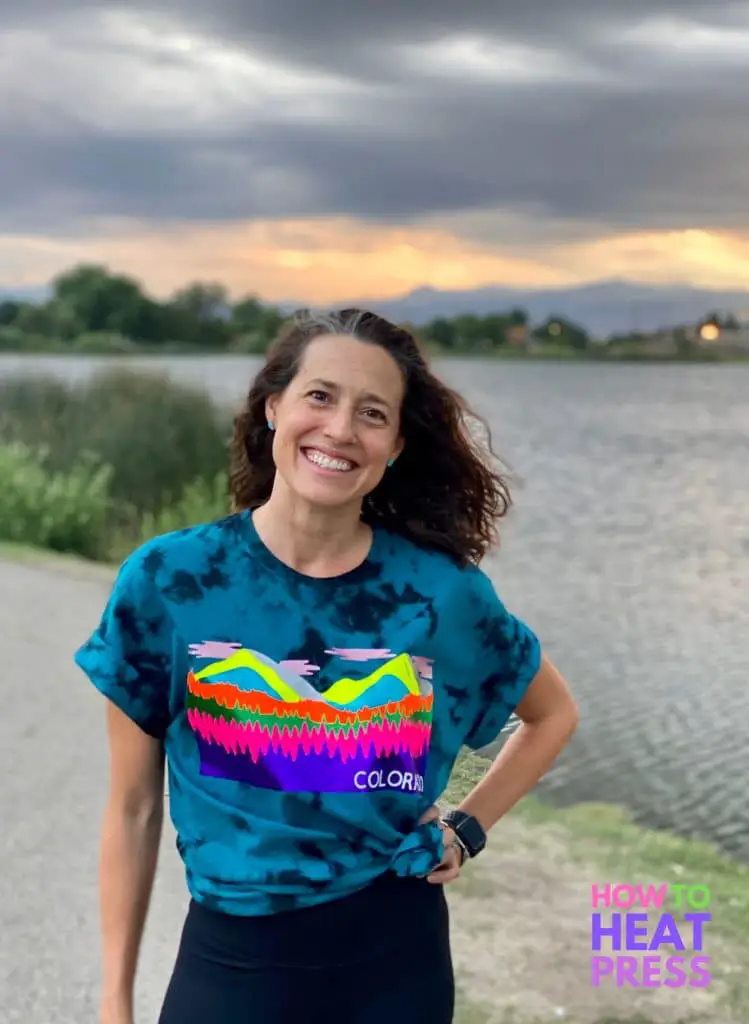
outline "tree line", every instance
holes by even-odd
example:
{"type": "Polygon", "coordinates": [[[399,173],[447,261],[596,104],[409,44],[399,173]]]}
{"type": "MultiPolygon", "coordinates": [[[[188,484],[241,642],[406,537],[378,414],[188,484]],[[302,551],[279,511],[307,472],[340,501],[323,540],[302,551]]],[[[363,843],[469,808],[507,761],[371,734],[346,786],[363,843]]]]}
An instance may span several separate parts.
{"type": "MultiPolygon", "coordinates": [[[[42,303],[8,300],[0,302],[0,348],[40,349],[52,345],[77,351],[178,348],[263,353],[285,319],[283,311],[250,295],[232,303],[224,286],[213,282],[192,282],[162,302],[150,297],[136,279],[96,264],[79,264],[53,279],[50,297],[42,303]]],[[[591,341],[585,330],[558,317],[531,328],[526,311],[515,309],[485,316],[463,315],[452,318],[439,317],[414,330],[424,341],[441,350],[451,352],[488,352],[507,346],[525,347],[530,339],[576,349],[586,349],[591,341]]]]}

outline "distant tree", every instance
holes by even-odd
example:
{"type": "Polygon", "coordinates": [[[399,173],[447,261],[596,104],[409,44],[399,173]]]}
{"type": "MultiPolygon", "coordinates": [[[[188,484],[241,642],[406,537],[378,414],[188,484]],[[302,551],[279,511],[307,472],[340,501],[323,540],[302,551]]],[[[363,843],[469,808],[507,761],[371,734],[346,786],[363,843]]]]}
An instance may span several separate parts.
{"type": "Polygon", "coordinates": [[[83,328],[83,324],[69,303],[53,299],[43,304],[24,303],[20,304],[14,321],[14,326],[29,334],[69,341],[76,337],[83,328]]]}
{"type": "Polygon", "coordinates": [[[238,334],[257,334],[264,337],[269,341],[277,335],[285,319],[278,309],[271,305],[265,305],[255,297],[251,296],[236,303],[232,309],[230,322],[232,331],[238,334]]]}
{"type": "Polygon", "coordinates": [[[110,332],[133,337],[146,300],[137,281],[124,275],[111,274],[106,266],[95,264],[80,264],[57,277],[53,283],[53,301],[77,321],[83,331],[110,332]]]}
{"type": "Polygon", "coordinates": [[[492,314],[483,318],[482,322],[483,326],[482,330],[483,338],[488,342],[491,347],[500,347],[506,343],[507,330],[511,325],[508,315],[492,314]]]}
{"type": "Polygon", "coordinates": [[[456,346],[457,338],[456,326],[454,322],[445,318],[437,318],[427,325],[424,331],[425,336],[444,348],[450,350],[456,346]]]}
{"type": "Polygon", "coordinates": [[[15,324],[18,314],[22,306],[21,302],[10,300],[0,301],[0,326],[6,326],[15,324]]]}
{"type": "Polygon", "coordinates": [[[189,312],[198,322],[203,323],[219,319],[227,319],[231,313],[231,308],[225,287],[219,283],[208,283],[194,282],[176,292],[172,300],[172,304],[189,312]]]}
{"type": "Polygon", "coordinates": [[[222,284],[194,282],[176,292],[168,306],[176,315],[176,321],[180,325],[179,340],[198,346],[214,349],[226,348],[232,335],[230,323],[231,307],[226,290],[222,284]]]}
{"type": "Polygon", "coordinates": [[[709,325],[714,325],[720,329],[729,330],[737,330],[740,326],[739,322],[733,313],[722,314],[716,311],[712,311],[699,322],[698,326],[701,327],[709,325]]]}
{"type": "Polygon", "coordinates": [[[524,310],[519,308],[514,308],[508,313],[507,318],[511,326],[524,326],[528,325],[529,321],[528,313],[524,310]]]}
{"type": "Polygon", "coordinates": [[[560,317],[551,316],[534,333],[539,340],[550,343],[554,343],[580,350],[586,349],[590,343],[590,338],[588,334],[583,328],[560,317]]]}

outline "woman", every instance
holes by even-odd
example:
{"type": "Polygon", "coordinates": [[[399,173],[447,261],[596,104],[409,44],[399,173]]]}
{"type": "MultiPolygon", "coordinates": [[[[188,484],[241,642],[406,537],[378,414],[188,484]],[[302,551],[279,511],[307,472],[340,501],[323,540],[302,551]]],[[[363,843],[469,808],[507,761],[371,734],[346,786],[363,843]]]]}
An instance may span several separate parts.
{"type": "Polygon", "coordinates": [[[301,1019],[328,1024],[446,1024],[453,1019],[453,979],[444,884],[457,878],[467,859],[480,855],[488,831],[548,770],[575,729],[578,714],[567,688],[529,628],[508,611],[477,564],[495,540],[496,522],[510,506],[508,489],[469,430],[463,400],[433,376],[411,334],[370,313],[347,309],[327,317],[301,313],[272,347],[234,427],[232,486],[235,513],[226,519],[157,538],[135,551],[122,567],[99,627],[75,658],[107,700],[112,779],[102,839],[101,894],[104,953],[102,1023],[131,1024],[134,974],[151,888],[162,821],[163,757],[168,764],[171,814],[192,897],[160,1024],[282,1024],[301,1019]],[[481,748],[497,736],[514,710],[523,723],[485,777],[454,814],[440,820],[435,808],[461,747],[481,748]]]}

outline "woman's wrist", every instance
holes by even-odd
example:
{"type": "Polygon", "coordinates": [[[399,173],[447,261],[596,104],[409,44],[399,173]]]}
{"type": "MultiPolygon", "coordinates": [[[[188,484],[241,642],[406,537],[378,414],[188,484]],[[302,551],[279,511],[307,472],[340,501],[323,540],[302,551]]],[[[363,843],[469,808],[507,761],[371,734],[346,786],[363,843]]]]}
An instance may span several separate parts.
{"type": "Polygon", "coordinates": [[[134,1018],[133,1003],[132,998],[126,994],[112,994],[105,991],[100,1002],[100,1024],[132,1024],[134,1018]]]}
{"type": "Polygon", "coordinates": [[[456,850],[458,854],[461,868],[467,858],[467,851],[461,842],[454,830],[446,823],[440,819],[438,823],[443,835],[443,844],[446,851],[451,848],[456,850]]]}

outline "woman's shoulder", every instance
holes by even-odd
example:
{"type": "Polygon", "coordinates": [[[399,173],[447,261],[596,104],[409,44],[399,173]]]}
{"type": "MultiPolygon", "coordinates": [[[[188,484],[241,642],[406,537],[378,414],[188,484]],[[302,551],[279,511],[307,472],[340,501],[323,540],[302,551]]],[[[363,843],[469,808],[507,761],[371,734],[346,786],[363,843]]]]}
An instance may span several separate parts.
{"type": "Polygon", "coordinates": [[[387,556],[397,566],[408,565],[411,574],[426,583],[437,584],[440,591],[460,592],[465,594],[476,593],[484,593],[493,586],[488,576],[481,567],[472,562],[463,562],[455,555],[441,549],[415,540],[403,534],[385,530],[386,542],[383,546],[387,551],[387,556]]]}
{"type": "Polygon", "coordinates": [[[159,586],[167,580],[174,580],[175,574],[205,573],[207,567],[231,562],[231,547],[236,544],[240,535],[239,517],[235,514],[219,519],[163,533],[150,538],[133,549],[121,564],[118,579],[134,582],[143,579],[159,586]]]}

